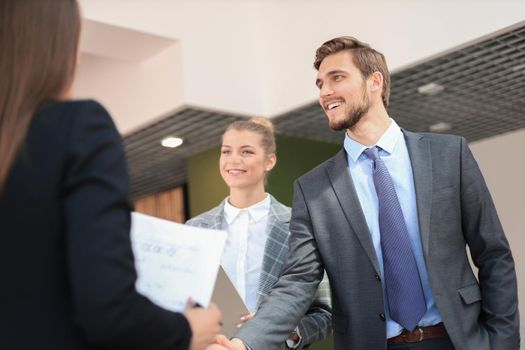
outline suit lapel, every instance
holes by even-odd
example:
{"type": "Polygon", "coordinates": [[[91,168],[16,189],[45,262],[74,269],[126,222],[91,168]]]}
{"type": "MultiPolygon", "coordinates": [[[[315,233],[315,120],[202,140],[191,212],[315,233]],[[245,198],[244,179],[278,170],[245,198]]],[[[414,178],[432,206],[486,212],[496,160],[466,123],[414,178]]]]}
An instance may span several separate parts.
{"type": "Polygon", "coordinates": [[[224,215],[224,203],[226,202],[222,201],[220,205],[214,208],[207,213],[206,212],[207,217],[201,221],[199,226],[204,227],[211,229],[219,230],[222,228],[222,224],[224,215]]]}
{"type": "Polygon", "coordinates": [[[362,246],[369,258],[377,273],[380,273],[378,261],[375,252],[372,239],[359,201],[347,163],[347,156],[345,151],[341,150],[332,160],[331,164],[327,168],[328,175],[331,182],[337,198],[342,208],[346,218],[353,232],[358,238],[362,246]]]}
{"type": "Polygon", "coordinates": [[[282,269],[282,266],[288,254],[288,247],[289,227],[290,213],[289,208],[282,205],[271,195],[271,202],[268,223],[269,232],[264,251],[258,290],[258,304],[261,299],[261,296],[265,296],[278,278],[282,269]]]}
{"type": "Polygon", "coordinates": [[[426,257],[428,255],[430,228],[430,215],[432,196],[432,165],[429,139],[423,135],[414,133],[403,130],[412,167],[415,191],[420,234],[423,248],[426,257]]]}

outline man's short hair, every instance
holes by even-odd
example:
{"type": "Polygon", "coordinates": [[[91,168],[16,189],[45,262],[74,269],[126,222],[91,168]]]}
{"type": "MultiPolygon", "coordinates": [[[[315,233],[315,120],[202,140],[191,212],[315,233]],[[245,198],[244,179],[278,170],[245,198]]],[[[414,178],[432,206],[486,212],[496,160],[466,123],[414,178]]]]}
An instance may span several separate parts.
{"type": "Polygon", "coordinates": [[[328,56],[339,52],[348,50],[352,54],[353,62],[360,71],[364,79],[368,78],[374,72],[380,72],[383,76],[383,81],[382,98],[385,108],[388,107],[390,91],[390,76],[384,55],[372,48],[366,43],[362,42],[355,38],[350,36],[345,36],[332,39],[322,44],[316,51],[314,65],[315,69],[318,70],[323,60],[328,56]]]}

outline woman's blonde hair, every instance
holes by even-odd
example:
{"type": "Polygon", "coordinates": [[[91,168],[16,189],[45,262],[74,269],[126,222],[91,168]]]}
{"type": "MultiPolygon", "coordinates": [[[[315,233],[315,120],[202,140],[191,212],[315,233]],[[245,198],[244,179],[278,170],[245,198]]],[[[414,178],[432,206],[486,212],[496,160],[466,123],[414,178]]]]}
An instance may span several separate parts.
{"type": "Polygon", "coordinates": [[[230,130],[244,131],[244,130],[253,132],[261,136],[261,143],[264,150],[267,155],[274,154],[276,153],[276,144],[275,139],[274,126],[272,122],[268,118],[260,117],[253,117],[248,120],[235,121],[228,126],[223,134],[230,130]]]}

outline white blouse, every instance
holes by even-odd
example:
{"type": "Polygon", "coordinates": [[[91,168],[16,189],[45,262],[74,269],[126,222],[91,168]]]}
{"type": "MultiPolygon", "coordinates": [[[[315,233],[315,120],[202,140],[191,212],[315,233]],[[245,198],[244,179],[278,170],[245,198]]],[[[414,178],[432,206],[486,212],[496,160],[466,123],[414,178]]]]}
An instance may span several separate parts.
{"type": "Polygon", "coordinates": [[[268,220],[271,200],[269,195],[267,194],[265,199],[247,208],[241,209],[234,207],[229,203],[227,197],[224,207],[224,218],[222,224],[222,229],[228,232],[227,238],[221,260],[221,264],[250,311],[256,311],[257,303],[257,293],[265,247],[268,236],[268,220]]]}

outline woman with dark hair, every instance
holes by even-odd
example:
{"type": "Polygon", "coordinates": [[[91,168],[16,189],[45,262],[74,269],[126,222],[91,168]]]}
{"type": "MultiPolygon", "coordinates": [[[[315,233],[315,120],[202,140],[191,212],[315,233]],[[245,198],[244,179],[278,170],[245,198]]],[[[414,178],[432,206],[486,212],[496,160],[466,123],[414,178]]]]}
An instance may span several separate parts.
{"type": "Polygon", "coordinates": [[[130,207],[128,199],[128,178],[122,141],[109,115],[101,105],[93,101],[73,101],[68,99],[76,64],[81,20],[77,2],[73,0],[0,0],[0,7],[0,180],[0,273],[2,280],[0,291],[0,349],[204,349],[219,331],[220,314],[216,307],[190,309],[184,314],[163,310],[135,291],[136,275],[129,236],[130,222],[130,207]]]}
{"type": "MultiPolygon", "coordinates": [[[[235,122],[228,126],[223,135],[220,159],[220,174],[229,188],[229,196],[218,206],[190,220],[187,224],[194,226],[225,230],[228,234],[221,260],[221,264],[242,298],[250,312],[240,320],[239,327],[255,315],[257,309],[281,274],[288,252],[289,225],[291,210],[265,191],[266,179],[277,162],[276,145],[273,124],[266,118],[259,117],[235,122]]],[[[331,331],[331,311],[328,280],[324,279],[320,285],[317,296],[307,313],[281,346],[282,349],[292,348],[297,349],[307,348],[313,342],[324,339],[331,331]]]]}

